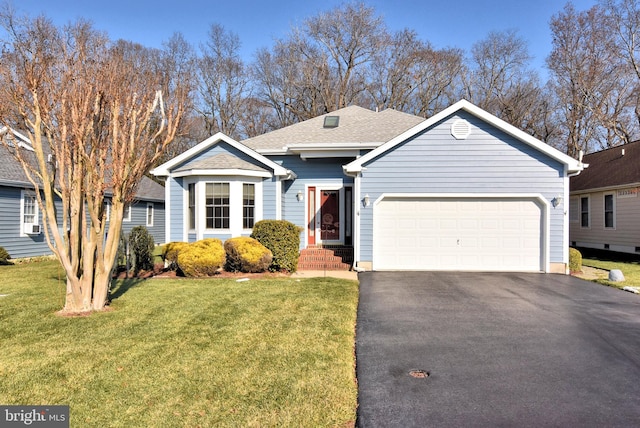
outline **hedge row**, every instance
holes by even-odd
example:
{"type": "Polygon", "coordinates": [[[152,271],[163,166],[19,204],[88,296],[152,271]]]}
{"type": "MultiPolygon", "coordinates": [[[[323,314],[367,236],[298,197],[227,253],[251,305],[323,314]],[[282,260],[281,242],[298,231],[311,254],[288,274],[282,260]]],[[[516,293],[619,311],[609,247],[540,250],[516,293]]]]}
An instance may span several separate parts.
{"type": "Polygon", "coordinates": [[[224,268],[229,271],[250,272],[278,271],[295,272],[297,268],[299,254],[300,236],[300,228],[287,221],[277,220],[263,220],[255,224],[251,237],[239,237],[226,240],[224,244],[218,239],[210,238],[191,243],[179,242],[172,242],[165,245],[163,257],[170,268],[177,269],[187,277],[209,276],[213,275],[224,268]]]}

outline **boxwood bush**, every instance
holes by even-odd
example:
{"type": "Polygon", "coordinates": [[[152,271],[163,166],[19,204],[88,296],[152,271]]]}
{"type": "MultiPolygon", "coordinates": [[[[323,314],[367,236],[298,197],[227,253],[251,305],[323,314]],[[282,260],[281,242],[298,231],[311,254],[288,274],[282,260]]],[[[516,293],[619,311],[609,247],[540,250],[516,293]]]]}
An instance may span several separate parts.
{"type": "Polygon", "coordinates": [[[579,250],[573,248],[569,248],[569,271],[573,273],[574,272],[582,272],[582,256],[579,250]]]}
{"type": "Polygon", "coordinates": [[[224,265],[226,260],[226,254],[221,241],[219,239],[209,238],[191,243],[179,250],[177,256],[177,265],[184,275],[190,277],[199,277],[215,275],[224,265]]]}
{"type": "Polygon", "coordinates": [[[177,265],[178,255],[180,251],[188,246],[189,244],[185,242],[178,241],[176,242],[171,242],[164,245],[163,250],[163,258],[168,268],[175,271],[178,267],[177,265]]]}
{"type": "Polygon", "coordinates": [[[301,228],[292,223],[285,220],[263,220],[255,223],[251,236],[258,241],[272,252],[273,258],[269,271],[280,271],[295,272],[297,269],[299,254],[301,228]]]}
{"type": "Polygon", "coordinates": [[[232,272],[237,271],[248,273],[252,273],[263,272],[268,269],[272,262],[273,256],[270,250],[265,247],[257,240],[250,237],[238,237],[227,239],[224,243],[224,248],[226,252],[226,265],[225,269],[232,272]]]}
{"type": "Polygon", "coordinates": [[[10,254],[2,247],[0,247],[0,263],[7,263],[7,261],[11,259],[10,254]]]}

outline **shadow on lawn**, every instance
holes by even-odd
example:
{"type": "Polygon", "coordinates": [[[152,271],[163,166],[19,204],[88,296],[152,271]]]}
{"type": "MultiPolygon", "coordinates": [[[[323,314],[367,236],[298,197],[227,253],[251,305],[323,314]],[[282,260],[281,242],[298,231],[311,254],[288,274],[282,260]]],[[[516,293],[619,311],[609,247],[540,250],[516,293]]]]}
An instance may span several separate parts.
{"type": "Polygon", "coordinates": [[[124,294],[130,289],[138,285],[142,284],[145,280],[142,278],[134,278],[130,279],[118,279],[112,280],[108,301],[114,300],[118,298],[124,294]]]}

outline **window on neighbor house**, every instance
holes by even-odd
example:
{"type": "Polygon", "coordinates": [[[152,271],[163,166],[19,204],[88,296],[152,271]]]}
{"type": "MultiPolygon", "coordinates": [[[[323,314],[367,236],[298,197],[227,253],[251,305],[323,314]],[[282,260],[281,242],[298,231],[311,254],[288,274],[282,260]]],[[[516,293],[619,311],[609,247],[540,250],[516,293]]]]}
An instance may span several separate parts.
{"type": "Polygon", "coordinates": [[[205,194],[206,228],[211,229],[229,229],[230,200],[229,183],[206,183],[205,194]]]}
{"type": "Polygon", "coordinates": [[[146,226],[149,227],[153,227],[154,221],[154,204],[152,203],[148,203],[147,205],[146,226]]]}
{"type": "Polygon", "coordinates": [[[255,185],[244,183],[243,186],[243,229],[249,229],[253,228],[254,224],[255,216],[255,185]]]}
{"type": "Polygon", "coordinates": [[[38,208],[36,196],[31,192],[25,191],[22,193],[21,204],[21,234],[28,234],[39,233],[38,208]]]}
{"type": "Polygon", "coordinates": [[[604,194],[604,224],[605,228],[615,228],[615,211],[614,194],[604,194]]]}
{"type": "Polygon", "coordinates": [[[110,200],[104,200],[103,207],[104,205],[104,209],[105,221],[108,222],[110,221],[110,214],[111,204],[110,200]]]}
{"type": "Polygon", "coordinates": [[[580,200],[581,223],[581,227],[586,228],[590,227],[589,226],[589,197],[581,197],[580,200]]]}
{"type": "Polygon", "coordinates": [[[189,183],[188,186],[188,223],[189,229],[195,229],[196,207],[195,183],[189,183]]]}
{"type": "Polygon", "coordinates": [[[131,208],[131,204],[126,204],[124,208],[123,219],[123,221],[128,222],[132,221],[131,220],[131,213],[132,209],[131,208]]]}

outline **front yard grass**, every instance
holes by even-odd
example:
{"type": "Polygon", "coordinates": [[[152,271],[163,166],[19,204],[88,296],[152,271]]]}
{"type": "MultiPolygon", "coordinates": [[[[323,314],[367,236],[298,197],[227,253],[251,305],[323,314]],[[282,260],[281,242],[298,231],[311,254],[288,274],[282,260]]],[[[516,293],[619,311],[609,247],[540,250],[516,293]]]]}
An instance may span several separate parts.
{"type": "Polygon", "coordinates": [[[594,281],[604,285],[620,288],[627,286],[636,287],[640,287],[640,262],[636,261],[615,261],[592,257],[587,258],[583,258],[583,266],[587,266],[608,271],[615,269],[621,270],[625,278],[625,281],[617,282],[608,281],[608,276],[594,280],[594,281]]]}
{"type": "Polygon", "coordinates": [[[358,282],[327,278],[299,279],[283,278],[237,282],[232,279],[172,279],[122,280],[114,284],[112,311],[96,313],[88,317],[66,318],[55,315],[64,302],[64,275],[55,260],[35,263],[1,267],[0,304],[0,404],[45,405],[70,404],[71,426],[100,427],[317,426],[351,426],[355,418],[357,388],[354,370],[354,340],[358,282]]]}

